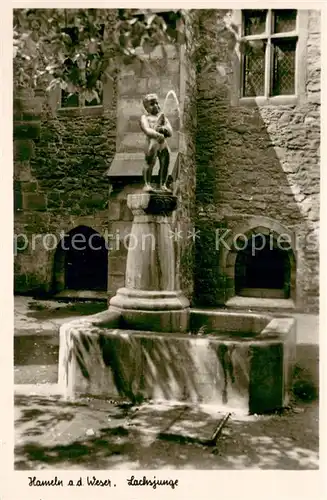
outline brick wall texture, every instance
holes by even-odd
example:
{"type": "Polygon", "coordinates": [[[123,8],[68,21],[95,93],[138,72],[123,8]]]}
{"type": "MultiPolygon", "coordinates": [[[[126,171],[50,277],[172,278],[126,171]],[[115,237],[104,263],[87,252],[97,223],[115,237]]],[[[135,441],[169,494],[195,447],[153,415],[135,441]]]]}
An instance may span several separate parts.
{"type": "MultiPolygon", "coordinates": [[[[296,308],[306,311],[317,311],[319,291],[319,250],[318,246],[319,214],[320,78],[320,16],[318,11],[309,11],[306,48],[305,99],[293,104],[253,106],[233,102],[235,91],[233,53],[235,41],[225,24],[230,12],[226,10],[198,10],[189,13],[187,24],[188,41],[182,62],[176,54],[171,54],[168,71],[162,74],[159,63],[157,74],[136,76],[127,68],[123,74],[117,96],[115,90],[101,112],[86,116],[77,112],[53,110],[44,94],[33,95],[27,91],[14,94],[15,114],[14,145],[15,234],[26,234],[30,243],[26,249],[17,252],[15,260],[15,288],[18,293],[51,292],[55,249],[45,251],[40,241],[31,244],[33,234],[68,232],[79,225],[89,226],[103,235],[107,228],[112,233],[119,229],[121,235],[127,234],[132,220],[125,203],[127,194],[139,188],[139,184],[116,187],[109,197],[109,182],[105,174],[119,145],[120,151],[139,151],[139,134],[136,121],[140,98],[147,91],[160,89],[161,100],[170,88],[175,89],[183,108],[183,149],[177,142],[174,147],[181,152],[180,206],[173,224],[182,224],[185,231],[193,228],[200,231],[200,237],[194,242],[185,239],[178,248],[178,270],[182,288],[195,305],[218,305],[226,300],[226,278],[220,264],[221,256],[215,245],[215,229],[239,227],[247,217],[263,216],[281,224],[296,236],[296,308]],[[216,64],[208,68],[204,63],[215,52],[216,64]]],[[[110,254],[108,288],[111,294],[124,283],[124,264],[127,251],[123,248],[110,254]]]]}

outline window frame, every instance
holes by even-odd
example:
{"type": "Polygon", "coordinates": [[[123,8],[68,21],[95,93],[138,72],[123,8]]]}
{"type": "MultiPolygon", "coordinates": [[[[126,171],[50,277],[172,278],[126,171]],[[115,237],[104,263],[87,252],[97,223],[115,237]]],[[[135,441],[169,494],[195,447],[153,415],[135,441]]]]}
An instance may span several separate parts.
{"type": "Polygon", "coordinates": [[[74,93],[78,96],[79,102],[78,106],[62,106],[63,99],[62,98],[62,93],[64,89],[60,89],[60,95],[59,110],[67,110],[82,109],[95,108],[99,108],[103,107],[103,99],[104,101],[103,92],[102,90],[102,99],[101,103],[94,105],[86,105],[85,103],[85,99],[81,99],[81,96],[79,92],[74,93]]]}
{"type": "MultiPolygon", "coordinates": [[[[50,107],[61,115],[100,115],[104,113],[104,107],[110,105],[112,101],[113,95],[113,82],[109,82],[105,83],[103,81],[102,96],[102,100],[100,104],[92,105],[85,105],[85,100],[81,100],[81,96],[77,91],[76,93],[79,99],[79,106],[62,106],[62,90],[59,86],[53,91],[50,97],[50,107]]],[[[72,24],[68,24],[64,30],[70,29],[76,27],[72,24]]],[[[107,35],[106,34],[106,27],[107,26],[103,25],[103,36],[107,35]]]]}
{"type": "Polygon", "coordinates": [[[74,107],[61,107],[61,89],[59,85],[54,89],[50,92],[48,100],[51,110],[52,108],[53,113],[57,113],[61,116],[99,116],[104,114],[111,109],[114,101],[115,86],[115,82],[109,79],[103,84],[103,90],[102,103],[98,105],[92,106],[81,106],[81,105],[74,107]]]}
{"type": "Polygon", "coordinates": [[[257,35],[244,35],[244,18],[243,14],[245,9],[241,10],[236,10],[233,12],[232,21],[237,28],[238,32],[233,64],[233,75],[234,82],[232,96],[232,105],[282,105],[302,103],[306,100],[305,84],[306,78],[306,59],[308,28],[308,10],[297,9],[297,13],[296,26],[295,30],[289,32],[275,33],[272,32],[273,10],[282,10],[280,9],[267,9],[266,28],[264,33],[257,35]],[[294,94],[272,95],[268,95],[273,77],[272,68],[272,52],[273,52],[271,40],[292,39],[296,38],[297,42],[295,53],[295,80],[294,84],[295,90],[294,94]],[[246,40],[267,40],[266,54],[265,59],[265,71],[264,96],[251,96],[247,97],[243,96],[244,62],[244,58],[239,45],[246,40]]]}

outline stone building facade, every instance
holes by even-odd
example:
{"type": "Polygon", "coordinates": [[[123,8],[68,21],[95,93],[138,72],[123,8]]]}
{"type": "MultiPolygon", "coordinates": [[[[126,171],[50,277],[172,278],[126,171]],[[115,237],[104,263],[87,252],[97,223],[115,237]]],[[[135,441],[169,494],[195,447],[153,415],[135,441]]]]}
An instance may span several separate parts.
{"type": "Polygon", "coordinates": [[[15,120],[14,141],[15,163],[15,234],[17,239],[15,265],[15,289],[17,293],[71,294],[89,296],[95,293],[111,297],[123,283],[129,233],[132,219],[126,201],[127,194],[142,189],[143,138],[138,123],[142,108],[142,96],[149,91],[157,92],[162,105],[169,90],[175,91],[181,109],[177,112],[174,96],[168,97],[166,110],[176,131],[170,143],[172,154],[170,173],[172,185],[179,198],[179,208],[172,222],[178,258],[176,271],[182,288],[194,306],[226,306],[294,308],[303,311],[317,311],[319,299],[319,241],[320,53],[320,11],[254,11],[199,10],[187,12],[187,44],[177,48],[167,47],[165,58],[159,49],[152,53],[146,66],[124,66],[116,82],[106,82],[101,105],[65,107],[59,92],[15,95],[15,120]],[[98,250],[73,253],[71,242],[74,235],[78,238],[81,234],[96,241],[98,250]]]}

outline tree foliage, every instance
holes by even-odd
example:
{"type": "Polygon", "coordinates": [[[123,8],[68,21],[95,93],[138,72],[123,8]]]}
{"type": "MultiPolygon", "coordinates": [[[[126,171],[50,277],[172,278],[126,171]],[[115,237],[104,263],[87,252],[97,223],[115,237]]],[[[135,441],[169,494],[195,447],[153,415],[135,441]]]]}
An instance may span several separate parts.
{"type": "Polygon", "coordinates": [[[14,79],[16,86],[34,88],[45,86],[49,91],[58,85],[68,93],[80,92],[88,101],[98,97],[106,78],[113,78],[122,64],[128,64],[136,60],[141,64],[147,64],[147,57],[156,47],[160,46],[165,57],[165,45],[184,42],[183,34],[184,16],[183,11],[177,10],[155,13],[149,10],[115,9],[14,9],[13,21],[14,37],[14,79]]]}

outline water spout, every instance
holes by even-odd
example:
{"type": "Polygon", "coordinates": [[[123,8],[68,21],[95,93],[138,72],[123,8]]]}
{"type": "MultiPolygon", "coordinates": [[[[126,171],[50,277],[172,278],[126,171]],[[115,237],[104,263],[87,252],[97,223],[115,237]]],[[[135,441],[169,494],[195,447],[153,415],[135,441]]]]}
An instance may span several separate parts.
{"type": "Polygon", "coordinates": [[[173,90],[169,90],[168,93],[167,93],[164,101],[162,113],[166,114],[166,111],[168,100],[170,97],[171,96],[174,98],[178,115],[179,125],[179,131],[181,128],[181,114],[179,102],[178,98],[175,91],[173,90]]]}

